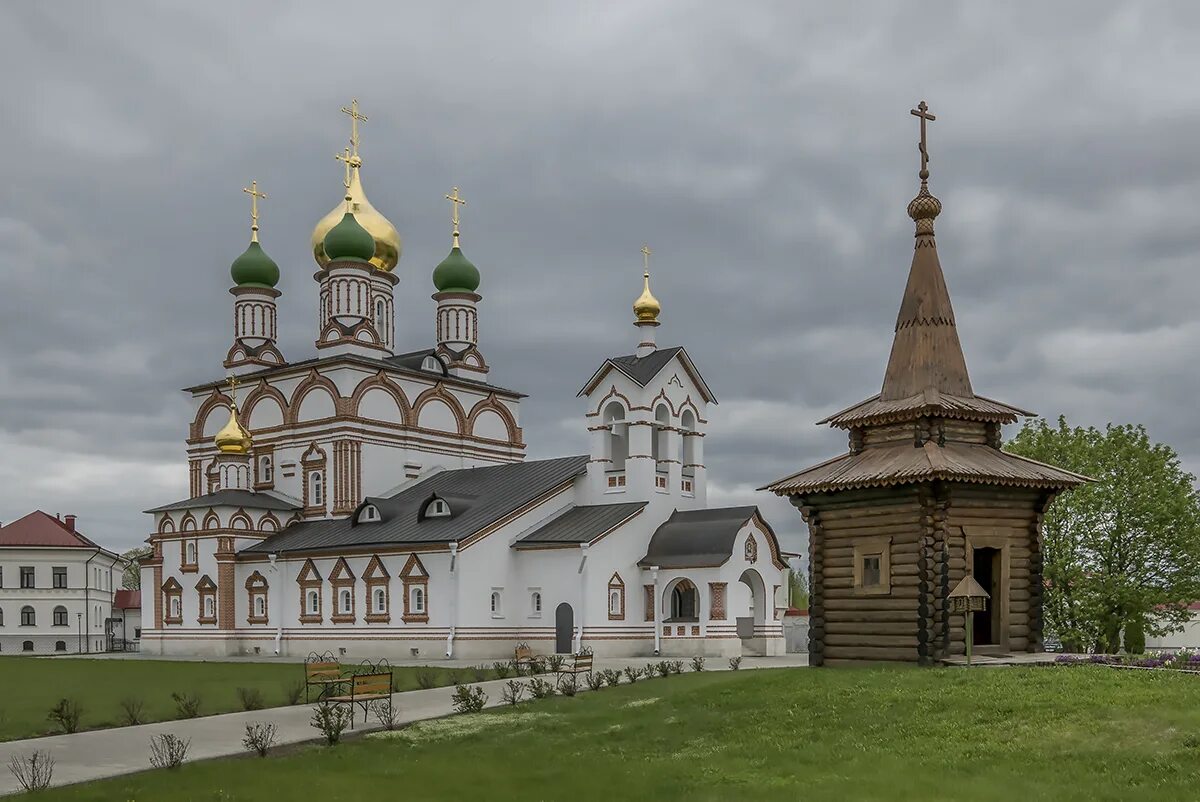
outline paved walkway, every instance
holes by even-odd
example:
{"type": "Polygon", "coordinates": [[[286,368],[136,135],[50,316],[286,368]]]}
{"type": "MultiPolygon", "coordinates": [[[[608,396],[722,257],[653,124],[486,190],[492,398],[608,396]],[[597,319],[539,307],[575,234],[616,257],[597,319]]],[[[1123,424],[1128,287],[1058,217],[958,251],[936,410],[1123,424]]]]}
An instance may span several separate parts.
{"type": "MultiPolygon", "coordinates": [[[[55,786],[88,781],[148,770],[151,737],[167,733],[191,740],[187,761],[246,754],[241,742],[248,722],[271,722],[277,725],[277,746],[311,741],[320,736],[310,724],[313,705],[292,706],[101,730],[0,743],[0,796],[21,791],[19,785],[7,768],[12,756],[26,756],[37,750],[48,752],[55,760],[53,782],[55,786]]],[[[447,716],[452,713],[453,687],[398,692],[393,698],[399,724],[447,716]]],[[[744,658],[742,669],[759,668],[798,667],[807,665],[807,655],[789,655],[775,658],[744,658]]],[[[653,658],[596,659],[597,669],[622,668],[627,665],[642,667],[653,658]]],[[[501,705],[501,689],[507,679],[478,683],[487,691],[489,708],[501,705]]],[[[375,720],[363,725],[356,712],[356,734],[380,728],[375,720]]],[[[729,670],[726,661],[713,658],[705,666],[710,670],[729,670]]]]}

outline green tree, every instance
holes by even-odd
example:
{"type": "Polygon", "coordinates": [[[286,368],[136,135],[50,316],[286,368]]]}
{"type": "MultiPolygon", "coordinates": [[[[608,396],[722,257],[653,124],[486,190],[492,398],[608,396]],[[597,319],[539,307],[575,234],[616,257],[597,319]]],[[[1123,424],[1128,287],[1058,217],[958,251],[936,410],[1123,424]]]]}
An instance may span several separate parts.
{"type": "Polygon", "coordinates": [[[806,577],[804,573],[796,570],[791,570],[789,578],[789,594],[788,603],[790,607],[801,610],[808,610],[809,600],[806,577]]]}
{"type": "Polygon", "coordinates": [[[131,549],[121,554],[121,558],[126,564],[122,579],[122,588],[136,590],[140,589],[140,567],[138,560],[142,557],[148,556],[153,550],[148,545],[131,549]]]}
{"type": "Polygon", "coordinates": [[[1044,578],[1047,584],[1044,607],[1046,630],[1060,637],[1067,648],[1118,651],[1123,628],[1157,636],[1176,629],[1189,618],[1188,604],[1200,597],[1200,498],[1194,486],[1195,477],[1182,469],[1176,452],[1167,445],[1151,442],[1143,426],[1109,424],[1105,429],[1070,427],[1062,416],[1054,427],[1041,419],[1029,422],[1005,447],[1012,453],[1065,468],[1096,480],[1057,498],[1048,510],[1043,523],[1044,578]]]}

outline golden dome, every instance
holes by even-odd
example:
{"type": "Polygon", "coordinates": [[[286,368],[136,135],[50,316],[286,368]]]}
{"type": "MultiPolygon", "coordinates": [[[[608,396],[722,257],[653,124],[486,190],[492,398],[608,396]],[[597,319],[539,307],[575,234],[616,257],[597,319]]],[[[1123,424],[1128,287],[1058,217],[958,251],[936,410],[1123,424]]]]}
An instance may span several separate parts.
{"type": "Polygon", "coordinates": [[[649,274],[647,270],[644,274],[644,287],[641,294],[634,303],[633,307],[638,323],[657,323],[657,319],[661,311],[661,305],[651,292],[649,282],[649,274]]]}
{"type": "Polygon", "coordinates": [[[230,409],[230,419],[221,430],[214,436],[214,443],[222,453],[244,454],[248,452],[252,445],[250,433],[242,427],[237,417],[237,407],[234,403],[230,409]]]}
{"type": "MultiPolygon", "coordinates": [[[[370,262],[375,268],[390,272],[396,267],[401,254],[401,238],[393,224],[373,207],[367,199],[361,183],[359,165],[354,163],[351,168],[351,177],[348,192],[355,220],[372,236],[375,242],[375,253],[370,262]]],[[[317,223],[312,233],[311,242],[314,258],[323,269],[330,261],[324,251],[324,237],[342,218],[347,210],[343,199],[317,223]]]]}

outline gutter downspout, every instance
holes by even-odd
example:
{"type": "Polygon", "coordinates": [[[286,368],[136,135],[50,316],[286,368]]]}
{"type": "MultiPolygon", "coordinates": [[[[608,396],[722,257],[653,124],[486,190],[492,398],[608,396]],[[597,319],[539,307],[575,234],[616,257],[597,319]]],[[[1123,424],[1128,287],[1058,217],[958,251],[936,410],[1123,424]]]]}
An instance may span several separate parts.
{"type": "Polygon", "coordinates": [[[278,556],[276,552],[270,552],[268,556],[269,561],[274,583],[277,588],[277,595],[279,598],[279,607],[275,637],[274,654],[277,656],[281,654],[282,625],[284,613],[283,609],[284,603],[284,595],[281,582],[276,581],[280,575],[280,571],[276,561],[278,556]]]}
{"type": "Polygon", "coordinates": [[[86,640],[86,652],[91,653],[90,642],[90,573],[89,569],[91,561],[101,552],[98,548],[88,559],[85,563],[85,581],[84,585],[85,595],[85,608],[84,612],[86,640]]]}
{"type": "Polygon", "coordinates": [[[575,636],[574,651],[577,655],[581,651],[583,630],[586,619],[587,581],[587,572],[588,552],[590,544],[581,542],[580,547],[581,559],[578,571],[580,578],[580,585],[579,608],[580,612],[579,621],[575,636]]]}
{"type": "Polygon", "coordinates": [[[659,566],[651,566],[650,569],[653,586],[653,596],[652,601],[654,633],[654,655],[659,657],[661,649],[661,639],[660,614],[659,593],[658,580],[659,566]]]}
{"type": "Polygon", "coordinates": [[[457,541],[449,543],[450,556],[449,573],[451,587],[450,606],[450,621],[448,631],[445,655],[447,659],[453,658],[453,651],[458,605],[458,574],[456,568],[458,549],[459,545],[457,541]]]}

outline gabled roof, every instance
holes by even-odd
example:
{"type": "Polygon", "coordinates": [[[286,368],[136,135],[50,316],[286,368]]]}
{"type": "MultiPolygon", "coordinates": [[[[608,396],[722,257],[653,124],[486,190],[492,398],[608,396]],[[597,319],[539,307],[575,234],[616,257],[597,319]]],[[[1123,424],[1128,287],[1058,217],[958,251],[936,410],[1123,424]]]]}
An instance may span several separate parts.
{"type": "Polygon", "coordinates": [[[691,379],[697,387],[707,403],[716,403],[715,397],[695,366],[685,348],[678,346],[655,350],[642,358],[634,354],[608,358],[593,375],[578,393],[577,398],[591,393],[611,368],[618,370],[640,386],[645,387],[677,356],[691,379]]]}
{"type": "Polygon", "coordinates": [[[950,443],[940,446],[931,440],[918,448],[907,442],[869,448],[855,454],[845,454],[789,476],[760,489],[788,495],[888,486],[940,479],[944,480],[1045,488],[1071,488],[1088,481],[1087,477],[983,445],[950,443]]]}
{"type": "Polygon", "coordinates": [[[540,523],[513,544],[513,548],[521,549],[547,545],[564,545],[589,543],[619,527],[643,511],[649,502],[640,501],[623,503],[576,506],[567,508],[549,520],[540,523]]]}
{"type": "Polygon", "coordinates": [[[0,526],[0,547],[40,547],[100,549],[106,553],[110,553],[77,531],[72,531],[68,524],[40,510],[36,510],[4,526],[0,526]]]}
{"type": "Polygon", "coordinates": [[[778,555],[779,549],[774,533],[762,518],[756,506],[737,507],[680,511],[676,510],[667,521],[660,525],[651,538],[646,554],[637,564],[642,567],[679,568],[718,567],[728,561],[732,554],[737,535],[750,519],[757,518],[771,542],[773,555],[778,555]]]}
{"type": "Polygon", "coordinates": [[[372,504],[380,511],[381,521],[357,523],[358,509],[349,518],[301,522],[241,551],[254,554],[320,551],[379,545],[419,544],[460,542],[494,525],[553,491],[568,486],[585,471],[588,456],[573,456],[547,460],[511,463],[484,467],[441,471],[406,487],[390,498],[367,498],[360,505],[372,504]],[[419,518],[426,501],[435,495],[450,500],[451,516],[419,518]]]}
{"type": "Polygon", "coordinates": [[[141,595],[139,590],[120,589],[115,592],[113,602],[113,608],[127,610],[141,608],[141,595]]]}
{"type": "Polygon", "coordinates": [[[266,510],[298,510],[302,508],[301,502],[284,494],[273,491],[253,491],[233,489],[225,489],[147,510],[143,512],[152,513],[186,509],[203,508],[218,506],[230,506],[266,510]]]}

